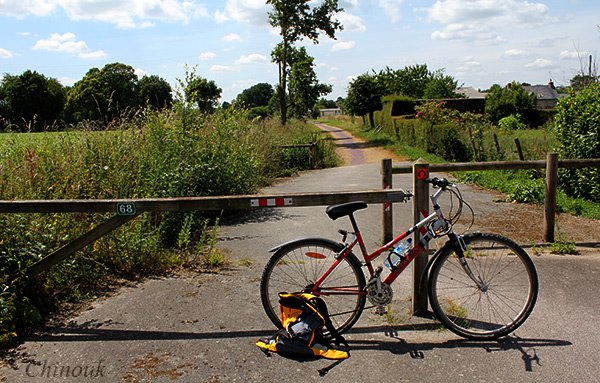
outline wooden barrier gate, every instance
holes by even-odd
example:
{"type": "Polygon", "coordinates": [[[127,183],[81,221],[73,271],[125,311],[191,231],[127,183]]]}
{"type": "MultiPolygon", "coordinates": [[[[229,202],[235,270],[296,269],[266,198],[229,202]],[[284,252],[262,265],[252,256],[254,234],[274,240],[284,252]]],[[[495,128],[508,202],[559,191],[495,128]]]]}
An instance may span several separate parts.
{"type": "Polygon", "coordinates": [[[368,203],[382,203],[405,202],[410,195],[401,190],[372,190],[368,191],[324,193],[303,193],[280,195],[256,195],[146,199],[114,200],[38,200],[0,201],[0,213],[68,213],[85,212],[89,213],[112,212],[116,215],[40,260],[29,268],[26,274],[30,277],[36,275],[72,255],[77,251],[128,222],[144,212],[222,210],[242,210],[275,207],[323,206],[348,202],[358,200],[362,200],[368,203]]]}
{"type": "MultiPolygon", "coordinates": [[[[549,153],[546,161],[521,161],[429,164],[421,159],[411,165],[392,166],[391,159],[383,160],[381,168],[383,190],[373,190],[354,192],[316,193],[303,193],[280,195],[257,195],[117,200],[40,200],[0,201],[0,213],[67,213],[86,212],[90,213],[107,212],[116,213],[113,217],[43,258],[29,268],[26,274],[31,278],[70,256],[77,251],[128,222],[144,212],[220,210],[241,210],[276,207],[323,206],[361,200],[370,203],[383,203],[383,243],[389,242],[393,237],[393,202],[405,202],[413,196],[413,215],[415,224],[419,221],[422,214],[427,214],[429,206],[429,185],[424,182],[430,172],[546,168],[545,218],[544,237],[547,242],[554,242],[554,223],[556,208],[556,184],[558,168],[600,167],[600,159],[570,160],[558,160],[557,153],[549,153]],[[392,174],[413,173],[413,195],[400,189],[393,189],[392,174]]],[[[415,259],[413,277],[413,315],[419,315],[428,313],[427,292],[421,290],[421,279],[429,256],[425,253],[415,259]]],[[[415,242],[418,242],[419,233],[415,232],[415,242]]]]}

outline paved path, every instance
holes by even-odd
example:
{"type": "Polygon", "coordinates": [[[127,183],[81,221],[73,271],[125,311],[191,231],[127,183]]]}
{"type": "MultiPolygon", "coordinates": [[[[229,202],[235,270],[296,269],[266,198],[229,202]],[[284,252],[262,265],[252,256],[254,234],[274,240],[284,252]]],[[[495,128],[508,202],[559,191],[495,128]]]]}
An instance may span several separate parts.
{"type": "MultiPolygon", "coordinates": [[[[287,240],[303,236],[337,237],[337,229],[348,225],[327,219],[321,206],[257,211],[226,220],[221,228],[220,245],[233,261],[231,267],[216,274],[189,274],[149,280],[136,286],[126,287],[107,299],[99,300],[68,322],[31,337],[13,353],[8,365],[0,367],[0,382],[208,382],[359,382],[393,381],[398,382],[597,382],[600,371],[596,358],[600,353],[600,333],[598,329],[600,298],[600,256],[541,256],[534,258],[540,277],[540,296],[535,310],[528,322],[511,337],[497,342],[475,342],[463,340],[427,321],[410,318],[406,315],[406,299],[409,295],[410,274],[401,276],[394,286],[395,299],[393,315],[384,319],[367,312],[347,337],[353,350],[351,358],[331,370],[325,378],[318,377],[317,369],[330,365],[328,361],[320,360],[301,363],[274,355],[268,359],[253,345],[256,338],[272,334],[274,329],[262,311],[259,294],[260,275],[269,255],[267,249],[287,240]]],[[[270,188],[264,192],[359,190],[380,187],[379,165],[375,163],[308,172],[270,188]]],[[[373,206],[357,215],[369,247],[375,245],[380,237],[380,206],[373,206]]],[[[495,194],[478,192],[465,187],[466,199],[477,198],[476,209],[486,214],[512,208],[511,204],[494,204],[495,194]]],[[[410,222],[411,206],[395,205],[395,224],[402,227],[410,222]]],[[[398,176],[394,181],[396,187],[410,187],[410,176],[398,176]]]]}

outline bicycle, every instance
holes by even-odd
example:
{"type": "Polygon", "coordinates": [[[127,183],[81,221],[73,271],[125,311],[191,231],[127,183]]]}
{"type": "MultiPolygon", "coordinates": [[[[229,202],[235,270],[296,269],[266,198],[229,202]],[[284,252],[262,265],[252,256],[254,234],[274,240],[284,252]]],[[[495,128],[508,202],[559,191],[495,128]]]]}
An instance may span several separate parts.
{"type": "Polygon", "coordinates": [[[426,251],[428,243],[434,238],[447,237],[447,242],[436,251],[428,262],[422,279],[426,284],[429,301],[434,315],[444,326],[459,336],[476,340],[488,340],[505,336],[517,329],[532,313],[538,294],[538,278],[534,264],[524,249],[512,240],[500,235],[475,232],[458,235],[452,228],[462,213],[463,206],[471,207],[463,199],[458,186],[445,179],[426,179],[436,190],[430,197],[434,211],[412,227],[371,253],[367,250],[354,215],[356,211],[367,208],[366,202],[356,201],[327,207],[326,214],[333,220],[348,216],[354,232],[341,231],[342,243],[322,238],[302,238],[282,244],[270,250],[273,254],[266,265],[262,275],[260,288],[262,304],[269,318],[276,326],[281,327],[278,304],[278,292],[308,292],[322,297],[326,301],[333,324],[340,333],[348,331],[357,321],[365,309],[374,307],[380,315],[393,300],[392,283],[418,255],[426,251]],[[382,278],[383,266],[373,267],[374,260],[417,231],[422,233],[420,241],[412,246],[385,278],[382,278]],[[449,218],[445,216],[437,200],[443,193],[450,193],[451,204],[449,218]],[[363,257],[362,263],[353,252],[357,246],[363,257]],[[367,269],[369,280],[364,277],[363,267],[367,269]],[[458,206],[453,213],[455,197],[458,201],[458,206]],[[365,308],[366,300],[372,305],[365,308]]]}

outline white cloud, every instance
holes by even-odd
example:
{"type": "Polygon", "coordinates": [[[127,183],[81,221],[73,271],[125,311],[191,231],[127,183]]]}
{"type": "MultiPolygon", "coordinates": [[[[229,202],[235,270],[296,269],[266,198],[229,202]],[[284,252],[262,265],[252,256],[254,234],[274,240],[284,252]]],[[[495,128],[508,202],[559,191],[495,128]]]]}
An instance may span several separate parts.
{"type": "Polygon", "coordinates": [[[362,32],[366,31],[366,26],[363,19],[361,17],[350,14],[346,12],[341,12],[335,16],[342,25],[345,31],[358,32],[362,32]]]}
{"type": "Polygon", "coordinates": [[[538,59],[525,65],[526,67],[537,68],[547,68],[553,66],[553,64],[552,60],[538,58],[538,59]]]}
{"type": "Polygon", "coordinates": [[[57,80],[64,86],[73,86],[78,80],[68,77],[61,77],[57,80]]]}
{"type": "Polygon", "coordinates": [[[213,59],[217,56],[216,53],[208,51],[206,52],[204,52],[200,53],[199,58],[202,61],[208,61],[213,59]]]}
{"type": "Polygon", "coordinates": [[[101,50],[98,51],[88,52],[78,54],[78,57],[82,59],[91,60],[100,60],[104,59],[109,56],[103,51],[101,50]]]}
{"type": "Polygon", "coordinates": [[[145,77],[143,76],[147,75],[147,72],[140,68],[134,68],[134,73],[140,78],[145,77]]]}
{"type": "Polygon", "coordinates": [[[0,3],[0,14],[21,18],[31,15],[40,16],[46,15],[55,10],[57,4],[55,0],[5,0],[0,3]]]}
{"type": "Polygon", "coordinates": [[[220,65],[214,65],[210,67],[209,71],[213,73],[220,73],[233,72],[236,70],[230,66],[220,65]]]}
{"type": "Polygon", "coordinates": [[[359,3],[359,0],[342,0],[340,1],[339,2],[340,6],[345,9],[358,7],[359,3]]]}
{"type": "Polygon", "coordinates": [[[463,59],[462,63],[456,68],[457,74],[457,75],[461,76],[467,73],[471,73],[476,70],[481,66],[481,63],[472,56],[465,56],[463,59]]]}
{"type": "Polygon", "coordinates": [[[105,58],[107,56],[105,52],[101,51],[92,51],[84,41],[78,41],[75,34],[71,33],[66,33],[61,35],[54,32],[49,38],[38,40],[35,44],[32,49],[35,50],[57,52],[65,53],[78,56],[79,58],[96,60],[105,58]]]}
{"type": "Polygon", "coordinates": [[[188,23],[191,19],[209,16],[206,7],[187,0],[155,0],[151,1],[141,0],[116,0],[108,1],[86,0],[27,0],[21,1],[7,0],[2,2],[0,9],[0,14],[18,17],[25,17],[31,15],[41,16],[50,14],[60,8],[73,20],[88,20],[99,21],[115,25],[119,28],[127,29],[134,28],[144,28],[153,26],[155,21],[188,23]]]}
{"type": "Polygon", "coordinates": [[[14,56],[13,53],[8,50],[1,48],[0,49],[0,59],[9,59],[13,57],[14,56]]]}
{"type": "Polygon", "coordinates": [[[517,49],[509,49],[505,51],[503,55],[506,57],[522,57],[527,56],[530,54],[527,50],[517,49]]]}
{"type": "Polygon", "coordinates": [[[443,30],[439,30],[432,32],[431,37],[436,40],[449,40],[472,41],[477,41],[492,44],[497,44],[504,41],[502,37],[497,33],[491,30],[487,30],[485,29],[479,30],[463,24],[450,24],[443,30]]]}
{"type": "Polygon", "coordinates": [[[403,0],[378,0],[377,2],[380,7],[384,9],[385,14],[390,18],[392,22],[397,22],[400,18],[400,8],[403,0]]]}
{"type": "Polygon", "coordinates": [[[263,0],[227,0],[224,11],[217,11],[214,16],[217,22],[223,22],[231,19],[235,21],[248,23],[256,25],[266,25],[268,21],[267,16],[267,12],[272,8],[263,0]]]}
{"type": "Polygon", "coordinates": [[[587,54],[586,52],[582,52],[574,51],[562,50],[559,55],[561,59],[579,59],[582,57],[586,56],[587,54]]]}
{"type": "Polygon", "coordinates": [[[267,57],[263,55],[259,54],[252,54],[248,55],[244,55],[239,58],[236,62],[236,64],[240,64],[244,65],[247,64],[251,64],[264,63],[268,61],[267,57]]]}
{"type": "Polygon", "coordinates": [[[445,25],[444,29],[433,32],[432,37],[436,39],[472,41],[494,43],[504,40],[499,32],[516,28],[531,28],[540,27],[556,20],[549,16],[549,9],[544,3],[519,0],[472,0],[468,1],[462,0],[437,0],[432,6],[421,10],[426,13],[430,21],[441,23],[445,25]]]}
{"type": "Polygon", "coordinates": [[[227,42],[241,42],[242,40],[242,39],[238,34],[234,33],[230,33],[223,37],[223,40],[227,42]]]}
{"type": "Polygon", "coordinates": [[[47,39],[42,39],[37,41],[33,48],[35,50],[40,50],[60,52],[75,54],[78,53],[88,52],[89,48],[85,42],[76,40],[76,35],[72,33],[66,33],[62,35],[54,33],[47,39]]]}
{"type": "Polygon", "coordinates": [[[334,44],[333,43],[332,50],[335,51],[348,50],[353,49],[356,45],[357,44],[353,41],[348,41],[346,42],[338,42],[334,44]]]}

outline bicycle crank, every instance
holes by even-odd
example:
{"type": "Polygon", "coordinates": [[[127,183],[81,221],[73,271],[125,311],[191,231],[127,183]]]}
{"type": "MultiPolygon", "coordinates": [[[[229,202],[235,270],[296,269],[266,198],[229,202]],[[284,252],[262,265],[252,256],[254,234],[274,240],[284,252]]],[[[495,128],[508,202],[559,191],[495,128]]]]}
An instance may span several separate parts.
{"type": "Polygon", "coordinates": [[[393,291],[390,285],[382,282],[375,278],[368,283],[366,287],[367,297],[370,303],[376,306],[384,306],[388,305],[392,303],[393,295],[393,291]]]}

